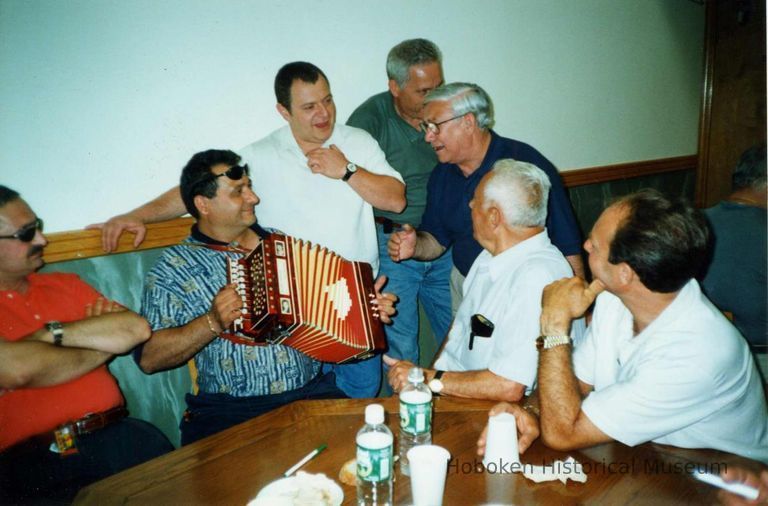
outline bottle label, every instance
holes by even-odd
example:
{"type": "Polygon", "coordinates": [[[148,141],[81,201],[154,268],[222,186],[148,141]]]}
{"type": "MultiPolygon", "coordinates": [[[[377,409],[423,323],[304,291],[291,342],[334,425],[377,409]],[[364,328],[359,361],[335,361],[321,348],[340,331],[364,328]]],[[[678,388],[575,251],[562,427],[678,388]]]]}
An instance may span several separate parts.
{"type": "Polygon", "coordinates": [[[432,408],[431,401],[423,403],[411,403],[400,401],[400,425],[402,430],[408,433],[416,435],[420,435],[431,431],[431,420],[432,408]]]}
{"type": "Polygon", "coordinates": [[[392,467],[393,451],[391,445],[382,448],[372,449],[361,446],[357,444],[357,475],[361,480],[371,482],[377,482],[389,480],[392,473],[392,467]]]}

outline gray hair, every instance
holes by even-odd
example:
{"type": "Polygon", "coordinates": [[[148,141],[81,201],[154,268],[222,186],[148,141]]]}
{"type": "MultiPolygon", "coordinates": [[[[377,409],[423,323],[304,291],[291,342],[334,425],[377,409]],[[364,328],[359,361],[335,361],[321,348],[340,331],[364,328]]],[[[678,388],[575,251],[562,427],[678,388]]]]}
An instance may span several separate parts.
{"type": "Polygon", "coordinates": [[[535,165],[510,159],[497,160],[490,173],[491,177],[487,180],[484,192],[485,208],[493,204],[500,208],[507,224],[514,227],[544,227],[546,221],[548,200],[551,184],[550,180],[546,173],[535,165]]]}
{"type": "Polygon", "coordinates": [[[434,89],[426,95],[424,103],[426,104],[435,101],[450,101],[454,116],[462,116],[468,113],[473,113],[479,128],[484,129],[492,128],[494,121],[493,106],[490,98],[486,92],[479,86],[475,84],[457,82],[444,85],[434,89]]]}
{"type": "Polygon", "coordinates": [[[766,186],[766,144],[751,147],[742,154],[738,163],[732,175],[732,186],[733,190],[748,188],[759,191],[764,191],[766,186]]]}
{"type": "Polygon", "coordinates": [[[390,80],[394,80],[401,89],[406,85],[410,77],[410,68],[416,65],[421,65],[435,62],[442,64],[442,56],[438,47],[432,42],[426,39],[418,38],[406,40],[393,47],[390,51],[387,58],[386,67],[387,75],[390,80]]]}

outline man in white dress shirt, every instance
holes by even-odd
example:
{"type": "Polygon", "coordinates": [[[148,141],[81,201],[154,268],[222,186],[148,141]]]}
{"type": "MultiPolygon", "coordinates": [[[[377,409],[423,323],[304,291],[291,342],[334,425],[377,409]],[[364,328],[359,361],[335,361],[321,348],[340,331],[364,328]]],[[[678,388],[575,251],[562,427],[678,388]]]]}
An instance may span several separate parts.
{"type": "MultiPolygon", "coordinates": [[[[551,184],[545,172],[530,163],[504,159],[496,162],[493,168],[481,181],[470,204],[474,237],[484,248],[471,267],[463,287],[464,296],[445,344],[432,369],[425,370],[425,375],[433,391],[463,397],[515,401],[531,391],[535,383],[537,366],[536,339],[538,335],[541,294],[545,286],[558,279],[573,276],[571,267],[560,251],[552,245],[545,228],[548,197],[551,184]]],[[[407,373],[413,363],[384,358],[391,366],[388,378],[391,386],[397,391],[407,384],[407,373]]],[[[577,323],[577,335],[583,328],[583,323],[577,323]]]]}
{"type": "MultiPolygon", "coordinates": [[[[672,201],[650,189],[625,197],[606,209],[595,224],[585,246],[594,280],[591,284],[577,278],[558,281],[545,289],[542,302],[538,389],[524,406],[504,404],[495,407],[492,412],[509,411],[517,418],[521,453],[541,434],[544,444],[559,450],[582,448],[613,440],[632,446],[649,441],[686,448],[714,448],[768,463],[768,417],[762,384],[745,339],[701,291],[695,277],[706,260],[708,233],[703,214],[685,203],[672,201]],[[593,318],[583,343],[571,351],[569,332],[572,319],[581,316],[594,301],[593,318]]],[[[485,438],[481,435],[479,452],[484,452],[485,438]]]]}

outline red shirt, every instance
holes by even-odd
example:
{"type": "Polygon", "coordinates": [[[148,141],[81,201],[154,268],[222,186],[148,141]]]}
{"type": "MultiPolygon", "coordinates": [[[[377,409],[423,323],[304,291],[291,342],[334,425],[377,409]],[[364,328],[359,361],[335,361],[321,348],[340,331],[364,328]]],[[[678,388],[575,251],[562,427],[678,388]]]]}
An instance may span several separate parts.
{"type": "MultiPolygon", "coordinates": [[[[63,423],[81,418],[88,413],[104,411],[122,404],[123,399],[116,381],[107,369],[105,364],[76,379],[50,387],[17,389],[0,394],[0,451],[31,436],[53,430],[63,423]]],[[[39,329],[48,321],[72,322],[86,318],[85,306],[95,301],[100,294],[74,274],[52,273],[48,274],[32,274],[28,277],[29,285],[25,293],[0,290],[0,339],[15,341],[39,329]]]]}

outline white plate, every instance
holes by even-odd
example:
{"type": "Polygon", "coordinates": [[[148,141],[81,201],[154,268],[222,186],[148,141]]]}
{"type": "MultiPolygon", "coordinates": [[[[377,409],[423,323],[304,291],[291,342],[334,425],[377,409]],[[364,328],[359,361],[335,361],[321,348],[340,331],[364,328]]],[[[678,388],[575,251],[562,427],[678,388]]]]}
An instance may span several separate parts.
{"type": "Polygon", "coordinates": [[[249,502],[247,506],[272,506],[321,505],[340,506],[343,500],[343,491],[337,483],[322,474],[311,474],[300,472],[295,476],[277,480],[264,487],[259,493],[256,498],[249,502]]]}

